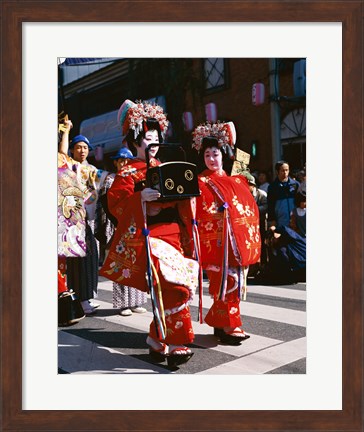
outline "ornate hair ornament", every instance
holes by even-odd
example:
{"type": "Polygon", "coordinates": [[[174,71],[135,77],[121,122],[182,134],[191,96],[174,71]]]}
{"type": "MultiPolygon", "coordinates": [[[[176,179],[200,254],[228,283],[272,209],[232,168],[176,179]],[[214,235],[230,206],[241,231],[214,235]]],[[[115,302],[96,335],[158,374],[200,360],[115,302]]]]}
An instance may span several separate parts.
{"type": "Polygon", "coordinates": [[[146,101],[136,101],[135,103],[126,99],[119,109],[117,119],[122,128],[122,134],[126,135],[129,130],[134,130],[134,137],[136,138],[143,129],[143,121],[145,121],[149,118],[153,118],[157,120],[160,126],[162,136],[164,137],[167,131],[169,122],[168,121],[162,107],[154,103],[152,104],[146,101]]]}
{"type": "Polygon", "coordinates": [[[227,123],[218,121],[217,123],[208,123],[202,124],[195,128],[193,132],[193,140],[192,147],[196,149],[199,152],[202,146],[202,142],[204,138],[209,137],[216,138],[218,142],[218,146],[224,148],[228,145],[233,149],[236,141],[236,131],[233,122],[227,122],[227,123]]]}

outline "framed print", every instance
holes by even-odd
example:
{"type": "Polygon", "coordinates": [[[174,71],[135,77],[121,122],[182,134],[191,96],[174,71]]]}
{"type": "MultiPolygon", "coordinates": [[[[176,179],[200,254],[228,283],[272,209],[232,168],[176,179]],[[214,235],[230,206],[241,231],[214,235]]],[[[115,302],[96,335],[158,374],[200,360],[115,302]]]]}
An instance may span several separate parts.
{"type": "Polygon", "coordinates": [[[1,271],[2,292],[1,337],[2,430],[123,430],[168,431],[179,430],[316,430],[361,431],[363,419],[363,316],[362,305],[363,259],[363,5],[362,1],[265,2],[231,1],[217,3],[209,1],[165,2],[142,1],[46,2],[4,0],[2,4],[1,121],[1,271]],[[297,52],[297,56],[306,57],[305,37],[310,48],[311,63],[308,67],[310,113],[308,119],[308,131],[315,140],[308,148],[309,169],[312,173],[310,187],[317,198],[315,216],[310,222],[316,251],[309,252],[315,291],[308,294],[308,322],[318,317],[318,321],[308,327],[308,339],[315,340],[316,346],[308,345],[307,377],[257,376],[236,380],[221,376],[205,379],[196,376],[150,377],[121,375],[101,377],[57,375],[57,354],[54,346],[56,325],[53,295],[56,263],[54,226],[56,201],[49,192],[55,179],[53,155],[57,117],[56,98],[44,99],[43,94],[56,92],[57,57],[120,56],[140,57],[150,42],[158,47],[153,55],[165,57],[174,49],[178,56],[213,57],[243,56],[284,57],[287,52],[297,52]],[[228,387],[234,396],[231,402],[221,396],[228,387]],[[192,45],[203,45],[203,51],[193,51],[192,45]],[[322,106],[330,114],[325,118],[322,106]],[[330,245],[322,250],[324,241],[330,245]]]}

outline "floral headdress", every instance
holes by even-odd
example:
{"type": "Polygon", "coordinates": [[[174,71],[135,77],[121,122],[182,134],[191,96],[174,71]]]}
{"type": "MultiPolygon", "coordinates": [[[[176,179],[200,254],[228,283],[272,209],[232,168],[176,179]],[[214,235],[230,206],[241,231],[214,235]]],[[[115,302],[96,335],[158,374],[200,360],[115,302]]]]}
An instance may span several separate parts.
{"type": "Polygon", "coordinates": [[[195,128],[192,134],[193,140],[192,147],[196,149],[199,152],[202,146],[203,138],[207,137],[211,137],[216,138],[218,142],[218,146],[225,148],[228,144],[233,150],[236,140],[236,133],[234,124],[231,122],[226,122],[228,123],[218,121],[217,123],[208,123],[202,124],[195,128]]]}
{"type": "Polygon", "coordinates": [[[134,137],[136,138],[143,129],[143,121],[145,121],[149,118],[155,118],[158,122],[160,126],[162,136],[164,138],[168,128],[169,123],[162,107],[156,104],[152,104],[146,101],[136,101],[135,103],[127,99],[121,106],[118,113],[118,122],[122,128],[122,134],[126,135],[129,130],[134,130],[134,137]]]}

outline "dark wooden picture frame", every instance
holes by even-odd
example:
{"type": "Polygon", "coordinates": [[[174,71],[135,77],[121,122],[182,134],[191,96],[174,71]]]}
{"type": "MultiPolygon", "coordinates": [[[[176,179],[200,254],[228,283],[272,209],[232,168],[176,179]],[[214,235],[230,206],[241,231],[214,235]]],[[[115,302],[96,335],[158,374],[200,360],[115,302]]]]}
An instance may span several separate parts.
{"type": "Polygon", "coordinates": [[[71,2],[19,0],[3,0],[1,6],[2,18],[1,41],[1,215],[1,285],[2,289],[1,328],[1,381],[2,409],[1,431],[101,430],[140,431],[225,430],[326,431],[363,431],[363,175],[363,1],[332,1],[328,0],[308,1],[185,1],[93,1],[75,0],[71,2]],[[343,409],[336,411],[222,411],[106,411],[34,411],[22,409],[22,178],[22,22],[158,22],[341,22],[343,26],[343,144],[342,154],[343,190],[343,263],[343,311],[342,343],[343,409]]]}

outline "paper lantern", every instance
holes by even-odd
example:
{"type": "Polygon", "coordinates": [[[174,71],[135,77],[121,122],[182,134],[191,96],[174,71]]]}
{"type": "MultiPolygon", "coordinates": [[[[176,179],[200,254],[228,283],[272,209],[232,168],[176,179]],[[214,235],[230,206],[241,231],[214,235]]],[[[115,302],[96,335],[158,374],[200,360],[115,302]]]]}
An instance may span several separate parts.
{"type": "Polygon", "coordinates": [[[193,117],[191,112],[183,112],[182,117],[183,124],[184,126],[184,130],[190,132],[188,131],[192,131],[194,127],[193,121],[193,117]]]}
{"type": "Polygon", "coordinates": [[[233,122],[228,122],[227,124],[229,132],[231,139],[232,148],[236,143],[236,130],[235,126],[233,122]]]}
{"type": "Polygon", "coordinates": [[[104,152],[103,146],[96,146],[95,151],[94,149],[95,159],[97,161],[101,161],[103,160],[104,152]]]}
{"type": "Polygon", "coordinates": [[[210,122],[216,122],[217,120],[217,108],[215,103],[209,103],[205,105],[206,120],[210,122]]]}
{"type": "Polygon", "coordinates": [[[254,83],[252,87],[252,104],[256,106],[264,104],[265,94],[265,87],[263,83],[261,83],[257,82],[259,83],[254,83]]]}

